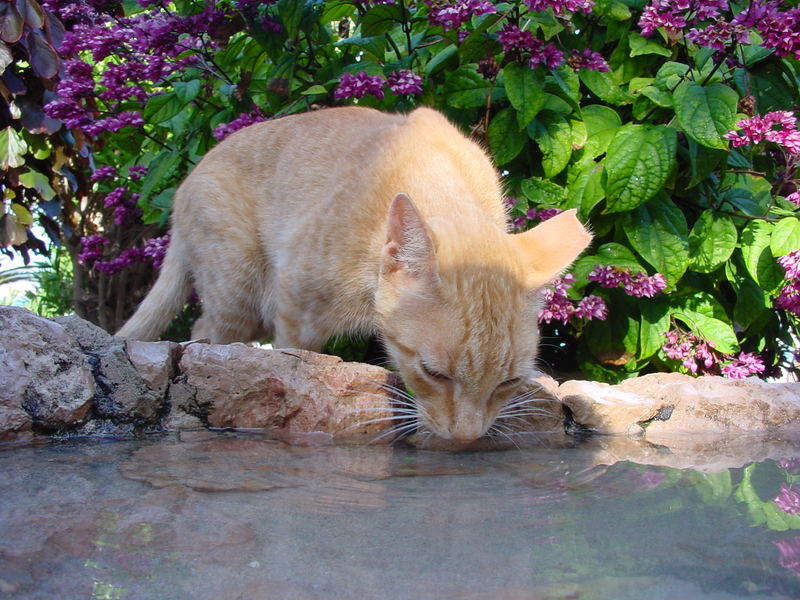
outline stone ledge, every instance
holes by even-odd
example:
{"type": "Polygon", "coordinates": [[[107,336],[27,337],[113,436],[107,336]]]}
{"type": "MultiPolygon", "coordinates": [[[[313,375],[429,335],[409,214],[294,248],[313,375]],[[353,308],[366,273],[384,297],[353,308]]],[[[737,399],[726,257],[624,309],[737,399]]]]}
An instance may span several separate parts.
{"type": "MultiPolygon", "coordinates": [[[[0,441],[26,440],[38,435],[108,435],[195,428],[269,428],[280,438],[297,443],[364,443],[384,435],[393,422],[365,422],[391,415],[393,398],[387,389],[404,389],[399,376],[385,369],[301,350],[266,350],[241,344],[217,345],[200,343],[142,342],[117,338],[74,316],[47,320],[21,308],[0,306],[0,441]]],[[[800,430],[800,383],[768,383],[755,379],[739,381],[715,377],[695,378],[674,373],[645,375],[616,385],[570,379],[560,385],[544,374],[532,382],[549,414],[522,425],[523,430],[563,438],[565,429],[619,435],[650,447],[674,445],[680,436],[732,436],[800,430]]],[[[390,433],[380,440],[392,442],[390,433]]]]}

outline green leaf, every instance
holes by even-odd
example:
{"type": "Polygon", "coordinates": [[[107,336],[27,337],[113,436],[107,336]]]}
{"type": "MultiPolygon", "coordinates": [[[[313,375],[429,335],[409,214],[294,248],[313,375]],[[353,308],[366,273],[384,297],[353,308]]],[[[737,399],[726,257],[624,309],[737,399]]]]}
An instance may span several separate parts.
{"type": "Polygon", "coordinates": [[[147,174],[144,178],[142,184],[142,188],[140,192],[140,205],[151,197],[153,191],[161,189],[170,179],[181,160],[181,155],[179,152],[164,150],[153,160],[150,163],[147,174]]]}
{"type": "Polygon", "coordinates": [[[472,108],[485,106],[490,92],[490,83],[473,69],[467,68],[461,68],[447,74],[445,81],[444,89],[448,105],[457,108],[472,108]]]}
{"type": "Polygon", "coordinates": [[[606,152],[612,140],[622,124],[621,118],[612,108],[601,105],[589,105],[583,108],[581,112],[587,132],[587,140],[585,146],[585,152],[594,158],[606,152]]]}
{"type": "Polygon", "coordinates": [[[607,209],[609,213],[628,211],[649,201],[663,187],[676,164],[676,130],[667,127],[639,125],[626,125],[618,130],[609,146],[604,163],[607,175],[606,185],[607,209]]]}
{"type": "Polygon", "coordinates": [[[0,169],[5,170],[9,168],[19,167],[25,163],[24,154],[28,151],[28,146],[22,137],[10,126],[0,131],[0,169]]]}
{"type": "Polygon", "coordinates": [[[767,292],[776,290],[783,280],[783,271],[777,263],[771,251],[771,238],[774,228],[773,224],[760,220],[750,222],[741,233],[741,249],[746,268],[755,281],[767,292]]]}
{"type": "Polygon", "coordinates": [[[603,72],[586,69],[581,69],[579,76],[584,85],[601,100],[610,104],[619,106],[632,103],[634,99],[632,95],[623,90],[620,82],[615,74],[611,72],[603,72]]]}
{"type": "Polygon", "coordinates": [[[145,106],[143,113],[144,120],[156,124],[163,123],[176,115],[184,108],[185,104],[178,99],[176,93],[172,92],[151,97],[145,106]]]}
{"type": "Polygon", "coordinates": [[[561,206],[566,197],[566,190],[559,185],[538,177],[532,177],[521,182],[521,189],[524,195],[533,203],[539,205],[544,205],[561,206]]]}
{"type": "Polygon", "coordinates": [[[700,216],[694,225],[689,235],[689,245],[690,267],[694,271],[702,273],[712,273],[727,261],[735,250],[738,239],[738,231],[733,221],[729,216],[716,213],[711,210],[706,210],[700,216]]]}
{"type": "Polygon", "coordinates": [[[782,256],[800,248],[800,219],[793,217],[784,217],[775,226],[771,235],[770,246],[772,255],[776,257],[782,256]]]}
{"type": "Polygon", "coordinates": [[[713,343],[715,349],[725,354],[733,353],[739,351],[739,345],[734,331],[731,325],[723,321],[713,318],[701,313],[687,310],[674,312],[673,316],[681,321],[700,337],[713,343]]]}
{"type": "Polygon", "coordinates": [[[313,85],[302,92],[302,95],[308,95],[327,94],[327,91],[325,87],[321,85],[313,85]]]}
{"type": "Polygon", "coordinates": [[[716,149],[708,148],[699,144],[690,138],[688,141],[691,179],[687,185],[687,190],[699,184],[709,176],[728,155],[727,151],[716,149]]]}
{"type": "Polygon", "coordinates": [[[507,107],[496,114],[489,124],[488,131],[488,140],[490,149],[498,165],[504,164],[515,158],[522,150],[526,141],[526,135],[524,131],[520,132],[517,126],[516,113],[513,108],[507,107]]]}
{"type": "Polygon", "coordinates": [[[507,95],[509,100],[518,113],[517,117],[519,128],[524,128],[529,124],[541,109],[544,103],[544,78],[540,69],[533,70],[526,65],[518,62],[512,62],[503,69],[503,76],[507,95]]]}
{"type": "Polygon", "coordinates": [[[769,308],[766,296],[760,286],[751,277],[745,277],[738,279],[732,283],[736,292],[736,300],[733,314],[735,322],[742,328],[748,328],[763,312],[769,308]]]}
{"type": "Polygon", "coordinates": [[[30,189],[35,189],[43,200],[48,201],[53,199],[56,194],[51,186],[47,177],[38,171],[28,170],[28,171],[19,175],[19,180],[22,185],[30,189]]]}
{"type": "Polygon", "coordinates": [[[643,55],[652,54],[668,57],[672,56],[672,51],[666,48],[653,39],[646,38],[634,32],[629,33],[628,41],[630,49],[629,57],[634,57],[643,55]]]}
{"type": "Polygon", "coordinates": [[[542,160],[542,166],[545,177],[553,177],[562,171],[568,163],[572,154],[572,136],[569,121],[559,114],[549,111],[542,111],[528,127],[528,134],[538,145],[543,155],[542,160]]]}
{"type": "Polygon", "coordinates": [[[187,82],[173,82],[173,88],[175,92],[175,97],[185,105],[195,99],[199,94],[201,87],[201,81],[198,79],[194,79],[187,82]]]}
{"type": "Polygon", "coordinates": [[[670,328],[670,317],[667,302],[660,298],[655,298],[640,304],[640,308],[642,316],[640,326],[640,343],[639,358],[647,358],[657,353],[665,343],[666,339],[664,335],[670,328]]]}
{"type": "Polygon", "coordinates": [[[306,2],[295,0],[279,0],[277,4],[277,10],[282,25],[285,32],[289,37],[293,37],[297,32],[304,15],[304,10],[306,6],[306,2]]]}
{"type": "Polygon", "coordinates": [[[664,91],[673,91],[689,70],[688,64],[669,61],[665,63],[659,68],[654,81],[655,85],[664,91]]]}
{"type": "Polygon", "coordinates": [[[578,213],[581,220],[587,219],[595,206],[604,198],[604,191],[602,183],[603,171],[602,167],[593,162],[588,164],[568,186],[569,191],[565,207],[578,209],[578,213]]]}
{"type": "Polygon", "coordinates": [[[625,216],[624,231],[633,248],[658,272],[664,275],[670,287],[674,287],[689,266],[688,227],[683,213],[668,196],[662,193],[625,216]]]}
{"type": "Polygon", "coordinates": [[[729,143],[722,135],[734,128],[739,96],[732,88],[720,83],[714,83],[705,87],[694,81],[685,81],[679,84],[673,95],[677,121],[686,134],[700,144],[709,148],[726,149],[729,143]]]}
{"type": "Polygon", "coordinates": [[[622,366],[634,359],[637,354],[639,338],[639,321],[631,316],[624,310],[611,310],[607,319],[603,321],[592,320],[588,322],[584,330],[584,335],[588,347],[592,354],[605,366],[622,366]]]}
{"type": "MultiPolygon", "coordinates": [[[[373,6],[366,12],[361,21],[361,34],[365,37],[371,37],[384,34],[389,31],[397,24],[403,22],[403,12],[400,6],[396,4],[383,4],[373,6]]],[[[290,0],[298,4],[303,4],[295,0],[290,0]]]]}

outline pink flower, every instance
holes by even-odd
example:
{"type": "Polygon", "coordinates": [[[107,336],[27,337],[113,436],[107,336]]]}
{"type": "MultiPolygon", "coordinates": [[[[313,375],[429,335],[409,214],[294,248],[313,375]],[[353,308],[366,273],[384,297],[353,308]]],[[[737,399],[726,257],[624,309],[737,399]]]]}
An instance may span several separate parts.
{"type": "Polygon", "coordinates": [[[371,76],[363,71],[354,74],[350,73],[344,73],[340,78],[340,85],[334,93],[334,97],[340,99],[353,97],[361,98],[369,94],[381,99],[385,96],[383,86],[385,81],[381,75],[371,76]]]}
{"type": "Polygon", "coordinates": [[[733,379],[743,379],[752,375],[764,372],[765,366],[761,358],[751,353],[742,352],[728,364],[721,367],[722,374],[733,379]]]}
{"type": "Polygon", "coordinates": [[[783,483],[777,497],[773,500],[779,509],[791,515],[796,515],[800,514],[800,489],[795,488],[794,486],[783,483]]]}
{"type": "Polygon", "coordinates": [[[608,314],[607,306],[602,298],[592,295],[582,298],[577,304],[569,298],[568,293],[574,282],[574,275],[567,273],[563,277],[555,279],[549,288],[542,290],[543,306],[539,316],[539,323],[549,323],[557,321],[567,324],[572,315],[588,320],[596,319],[605,320],[608,314]]]}
{"type": "Polygon", "coordinates": [[[425,0],[430,7],[428,18],[429,22],[433,25],[441,25],[445,31],[458,28],[474,16],[480,16],[486,14],[495,13],[496,9],[493,3],[486,0],[455,0],[451,2],[437,2],[435,3],[431,0],[425,0]]]}
{"type": "Polygon", "coordinates": [[[587,14],[591,12],[595,4],[594,0],[524,0],[525,4],[533,11],[546,11],[548,8],[552,8],[554,13],[559,16],[569,13],[575,12],[579,10],[587,14]]]}
{"type": "Polygon", "coordinates": [[[629,269],[606,265],[596,267],[588,274],[587,279],[598,283],[603,287],[614,288],[622,285],[626,294],[639,298],[646,297],[650,298],[664,291],[667,286],[666,280],[662,274],[658,273],[648,277],[645,273],[639,272],[633,274],[629,269]]]}
{"type": "Polygon", "coordinates": [[[731,141],[734,148],[749,144],[757,144],[763,141],[769,141],[784,147],[792,154],[800,154],[800,133],[796,128],[796,119],[791,111],[774,111],[761,116],[757,115],[740,121],[735,125],[742,131],[732,130],[723,136],[731,141]]]}
{"type": "Polygon", "coordinates": [[[800,537],[793,537],[779,540],[773,542],[778,549],[780,554],[779,563],[781,566],[792,571],[800,577],[800,537]]]}
{"type": "Polygon", "coordinates": [[[595,319],[600,320],[605,320],[608,316],[608,308],[604,300],[598,296],[594,295],[589,295],[580,300],[575,311],[575,316],[589,320],[595,319]]]}
{"type": "Polygon", "coordinates": [[[390,90],[394,93],[400,95],[404,95],[421,94],[423,90],[422,87],[423,78],[419,75],[410,70],[392,71],[387,77],[390,90]]]}

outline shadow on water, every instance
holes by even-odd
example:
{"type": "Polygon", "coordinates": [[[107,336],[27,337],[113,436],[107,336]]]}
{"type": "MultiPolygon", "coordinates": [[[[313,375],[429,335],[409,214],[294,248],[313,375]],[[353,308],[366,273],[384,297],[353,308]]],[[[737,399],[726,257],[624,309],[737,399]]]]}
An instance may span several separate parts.
{"type": "Polygon", "coordinates": [[[593,438],[571,447],[534,447],[491,452],[450,453],[416,450],[405,447],[295,447],[260,435],[196,432],[137,441],[74,441],[2,449],[0,462],[0,597],[128,599],[392,598],[453,599],[797,598],[800,594],[800,446],[796,441],[754,438],[720,441],[685,439],[668,447],[622,438],[593,438]]]}

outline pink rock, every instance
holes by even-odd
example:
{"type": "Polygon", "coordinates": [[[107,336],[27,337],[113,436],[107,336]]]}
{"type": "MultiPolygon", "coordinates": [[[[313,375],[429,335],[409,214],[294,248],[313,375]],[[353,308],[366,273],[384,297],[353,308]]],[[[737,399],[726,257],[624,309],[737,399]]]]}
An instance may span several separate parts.
{"type": "MultiPolygon", "coordinates": [[[[240,344],[221,345],[193,344],[185,348],[180,364],[183,381],[172,386],[172,402],[188,413],[200,416],[212,427],[253,428],[282,428],[285,433],[319,431],[331,434],[338,440],[370,440],[386,432],[396,423],[392,421],[365,423],[391,414],[391,398],[382,386],[401,386],[396,375],[382,368],[358,363],[347,363],[336,357],[295,349],[267,350],[240,344]]],[[[384,439],[391,441],[391,434],[384,439]]]]}
{"type": "Polygon", "coordinates": [[[130,339],[125,339],[125,352],[131,362],[148,387],[162,395],[166,394],[170,381],[175,374],[177,364],[180,354],[180,345],[176,343],[167,341],[157,342],[146,342],[130,339]]]}
{"type": "Polygon", "coordinates": [[[686,433],[728,434],[800,429],[800,383],[769,383],[756,379],[736,380],[710,376],[697,378],[677,373],[657,373],[627,380],[615,386],[601,383],[584,381],[569,381],[562,384],[558,391],[565,404],[570,407],[576,421],[601,433],[620,433],[643,436],[651,442],[686,433]]]}
{"type": "Polygon", "coordinates": [[[31,425],[35,423],[47,429],[57,430],[79,424],[87,418],[95,392],[95,385],[90,366],[74,340],[70,338],[62,326],[18,307],[0,306],[0,427],[4,428],[0,434],[0,439],[14,439],[30,436],[31,425]]]}

